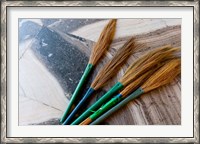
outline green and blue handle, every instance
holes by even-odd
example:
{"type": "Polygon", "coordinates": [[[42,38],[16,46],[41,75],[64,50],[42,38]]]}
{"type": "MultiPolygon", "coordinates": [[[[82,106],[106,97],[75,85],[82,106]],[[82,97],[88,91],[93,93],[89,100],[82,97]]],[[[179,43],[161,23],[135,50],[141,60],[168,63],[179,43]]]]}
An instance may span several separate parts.
{"type": "Polygon", "coordinates": [[[72,121],[71,125],[77,125],[79,124],[93,113],[93,111],[95,111],[99,108],[110,98],[117,92],[123,88],[124,87],[122,83],[118,82],[111,88],[111,89],[96,102],[91,106],[83,113],[73,122],[72,121]]]}
{"type": "Polygon", "coordinates": [[[67,118],[63,123],[63,125],[66,125],[70,123],[72,119],[78,111],[83,105],[85,102],[95,91],[94,89],[90,87],[84,96],[81,100],[73,110],[67,118]]]}
{"type": "MultiPolygon", "coordinates": [[[[103,107],[106,107],[106,103],[101,109],[100,108],[95,116],[95,112],[92,117],[92,114],[90,117],[93,121],[89,124],[92,125],[96,125],[103,121],[104,120],[109,116],[121,108],[134,99],[138,97],[144,93],[145,92],[141,89],[143,88],[139,88],[131,94],[125,98],[120,102],[111,108],[112,109],[105,108],[105,110],[104,109],[103,107]],[[109,111],[105,112],[107,110],[109,111]],[[101,111],[103,112],[100,112],[101,111]],[[103,113],[104,112],[106,113],[103,113]]],[[[117,99],[115,100],[121,100],[119,99],[115,98],[117,99]]],[[[109,107],[111,107],[110,105],[109,107]]],[[[113,100],[114,102],[114,99],[113,100]]]]}
{"type": "Polygon", "coordinates": [[[93,65],[89,63],[86,68],[76,88],[71,98],[68,106],[60,120],[60,123],[63,123],[64,122],[66,118],[69,114],[75,101],[80,93],[81,90],[83,86],[89,75],[94,67],[93,65]]]}
{"type": "MultiPolygon", "coordinates": [[[[89,121],[94,121],[96,119],[105,112],[115,105],[123,99],[122,95],[120,94],[118,94],[114,97],[104,105],[101,107],[95,112],[87,118],[89,121]]],[[[83,123],[85,125],[90,123],[88,121],[84,122],[84,120],[82,124],[81,122],[81,126],[83,123]]]]}

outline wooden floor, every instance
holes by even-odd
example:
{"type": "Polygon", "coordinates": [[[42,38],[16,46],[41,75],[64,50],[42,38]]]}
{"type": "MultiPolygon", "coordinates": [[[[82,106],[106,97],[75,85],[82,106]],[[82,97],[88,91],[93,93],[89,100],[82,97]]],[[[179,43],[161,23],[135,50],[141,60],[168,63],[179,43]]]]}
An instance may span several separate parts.
{"type": "MultiPolygon", "coordinates": [[[[46,125],[59,124],[59,120],[68,104],[70,98],[83,72],[88,60],[92,47],[97,40],[100,33],[108,20],[76,19],[77,20],[69,19],[24,19],[20,21],[19,33],[20,40],[19,51],[19,125],[23,125],[42,124],[46,125]]],[[[92,77],[88,82],[87,87],[88,87],[94,77],[99,70],[115,53],[130,37],[135,36],[139,42],[144,43],[144,47],[138,50],[131,56],[115,78],[114,78],[89,101],[88,106],[95,101],[104,93],[120,78],[131,63],[146,53],[153,49],[169,44],[175,47],[181,47],[181,19],[119,19],[117,22],[117,29],[114,40],[105,57],[100,62],[93,73],[92,77]]],[[[115,125],[181,125],[181,77],[177,77],[173,82],[169,84],[144,95],[133,101],[123,108],[105,120],[102,124],[115,125]]]]}

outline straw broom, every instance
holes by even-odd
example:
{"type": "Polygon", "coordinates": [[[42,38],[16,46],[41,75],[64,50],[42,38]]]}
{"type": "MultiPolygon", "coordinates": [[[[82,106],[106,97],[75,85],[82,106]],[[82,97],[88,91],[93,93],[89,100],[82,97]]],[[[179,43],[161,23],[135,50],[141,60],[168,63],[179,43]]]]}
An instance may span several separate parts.
{"type": "Polygon", "coordinates": [[[92,111],[94,111],[98,109],[104,103],[110,98],[111,98],[113,94],[122,89],[135,80],[146,72],[150,69],[155,67],[159,65],[162,62],[171,57],[174,57],[174,53],[179,51],[181,49],[177,48],[171,48],[170,46],[167,46],[160,48],[153,51],[147,54],[131,65],[127,70],[124,75],[112,88],[95,103],[90,107],[80,116],[70,125],[75,125],[80,123],[81,122],[86,118],[92,114],[92,111]]]}
{"type": "Polygon", "coordinates": [[[110,45],[113,39],[115,32],[117,19],[113,19],[109,21],[109,22],[104,28],[97,42],[92,50],[90,58],[86,68],[83,75],[82,76],[71,98],[68,106],[66,110],[60,120],[61,124],[64,121],[71,110],[72,106],[77,98],[84,84],[90,73],[99,60],[104,54],[110,45]]]}
{"type": "MultiPolygon", "coordinates": [[[[156,72],[143,84],[135,91],[129,96],[128,95],[128,100],[125,101],[128,102],[134,99],[142,94],[146,93],[157,88],[166,84],[170,82],[179,74],[180,74],[180,62],[181,64],[180,58],[176,58],[167,62],[167,63],[156,72]]],[[[121,92],[104,105],[101,108],[91,115],[80,124],[81,125],[87,125],[99,117],[102,117],[105,118],[111,114],[109,111],[104,115],[103,115],[102,114],[114,106],[119,107],[119,105],[117,106],[116,104],[123,100],[123,99],[127,97],[127,95],[137,86],[133,83],[128,87],[127,87],[121,92]]],[[[95,122],[95,125],[98,121],[98,123],[103,119],[101,118],[95,122]]],[[[124,101],[123,104],[124,106],[124,101]]],[[[112,111],[111,109],[110,111],[112,111]]]]}
{"type": "MultiPolygon", "coordinates": [[[[148,92],[149,91],[154,90],[152,89],[149,88],[152,88],[153,88],[153,84],[152,87],[151,86],[150,84],[148,85],[147,86],[148,82],[152,82],[152,80],[148,80],[146,83],[146,86],[144,85],[143,91],[142,89],[139,89],[130,95],[118,104],[113,107],[108,111],[102,115],[90,124],[91,125],[95,125],[100,123],[101,122],[116,111],[125,105],[130,101],[131,101],[136,98],[140,95],[145,91],[148,92]],[[147,89],[145,90],[145,87],[149,89],[147,89]]],[[[164,75],[159,75],[162,77],[167,77],[167,79],[166,79],[161,83],[163,84],[160,84],[156,83],[155,82],[154,89],[157,88],[159,86],[162,86],[168,83],[169,82],[178,75],[180,74],[180,65],[176,68],[178,69],[173,68],[175,69],[167,72],[169,72],[172,74],[168,75],[167,73],[164,75]],[[157,85],[156,88],[155,86],[156,85],[157,85]]],[[[156,73],[160,73],[162,72],[158,72],[156,73]]],[[[165,68],[162,69],[165,70],[165,68]]]]}
{"type": "Polygon", "coordinates": [[[109,79],[110,79],[117,74],[117,73],[121,68],[121,67],[124,63],[129,57],[133,52],[136,49],[138,49],[143,45],[139,44],[135,45],[135,39],[133,38],[131,38],[120,48],[114,56],[100,71],[95,78],[90,87],[86,93],[74,109],[69,115],[64,122],[63,125],[69,124],[72,119],[85,102],[94,92],[101,88],[106,84],[107,84],[109,79]]]}

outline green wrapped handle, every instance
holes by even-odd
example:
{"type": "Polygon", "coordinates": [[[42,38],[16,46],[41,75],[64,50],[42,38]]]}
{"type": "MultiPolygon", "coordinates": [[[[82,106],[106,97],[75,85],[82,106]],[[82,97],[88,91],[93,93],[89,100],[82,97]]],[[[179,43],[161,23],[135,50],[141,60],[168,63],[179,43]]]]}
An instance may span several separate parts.
{"type": "Polygon", "coordinates": [[[104,120],[109,116],[115,112],[119,109],[126,105],[126,104],[139,96],[145,92],[141,89],[143,88],[138,88],[138,89],[124,99],[119,103],[106,112],[91,123],[89,124],[92,125],[96,125],[103,121],[104,120]]]}
{"type": "Polygon", "coordinates": [[[66,118],[69,114],[71,110],[72,106],[77,98],[85,82],[88,77],[94,66],[92,64],[88,64],[84,72],[84,73],[81,78],[71,98],[68,106],[66,110],[60,120],[60,123],[63,123],[64,122],[66,118]]]}
{"type": "Polygon", "coordinates": [[[99,108],[110,98],[118,91],[122,89],[124,86],[123,87],[122,83],[118,82],[104,95],[95,103],[90,107],[81,115],[72,123],[70,124],[73,125],[77,125],[79,124],[93,113],[93,111],[95,111],[99,108]]]}
{"type": "Polygon", "coordinates": [[[96,119],[102,114],[108,110],[119,102],[123,99],[121,94],[116,95],[114,98],[113,98],[100,108],[94,113],[89,117],[92,121],[96,119]]]}
{"type": "Polygon", "coordinates": [[[70,123],[70,122],[77,113],[80,108],[82,107],[85,102],[95,91],[94,89],[90,87],[86,93],[76,106],[66,119],[63,123],[62,125],[66,125],[70,123]]]}

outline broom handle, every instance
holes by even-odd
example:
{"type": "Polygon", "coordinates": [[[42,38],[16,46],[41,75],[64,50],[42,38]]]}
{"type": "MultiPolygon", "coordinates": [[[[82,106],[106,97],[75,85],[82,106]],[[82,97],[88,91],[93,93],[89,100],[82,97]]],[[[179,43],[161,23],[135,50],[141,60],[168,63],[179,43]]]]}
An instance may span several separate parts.
{"type": "Polygon", "coordinates": [[[96,125],[103,121],[104,120],[109,116],[119,109],[124,106],[131,101],[139,96],[145,92],[140,88],[139,88],[130,95],[119,103],[113,107],[105,113],[99,117],[91,123],[89,124],[92,125],[96,125]]]}
{"type": "Polygon", "coordinates": [[[72,119],[81,107],[89,97],[93,94],[95,90],[94,89],[90,87],[84,96],[81,100],[73,110],[64,122],[63,125],[69,124],[72,119]]]}
{"type": "Polygon", "coordinates": [[[60,120],[61,123],[64,122],[64,121],[71,110],[72,106],[77,98],[77,97],[79,94],[82,88],[82,87],[84,84],[86,80],[94,66],[92,64],[88,64],[84,72],[84,73],[81,78],[71,98],[68,106],[60,120]]]}
{"type": "Polygon", "coordinates": [[[104,95],[95,103],[90,107],[81,115],[70,125],[77,125],[79,124],[94,112],[91,111],[94,111],[98,109],[98,108],[102,106],[102,104],[106,102],[108,99],[112,97],[112,95],[116,93],[117,91],[122,89],[123,87],[122,83],[118,82],[104,95]]]}
{"type": "Polygon", "coordinates": [[[93,121],[96,119],[105,112],[115,105],[123,99],[122,95],[120,94],[118,94],[114,97],[104,105],[97,110],[96,112],[89,116],[89,118],[93,121]]]}

